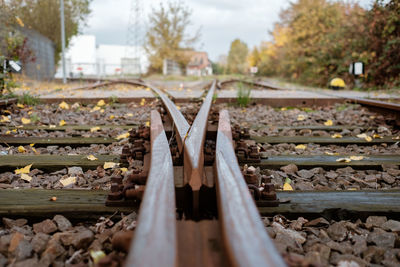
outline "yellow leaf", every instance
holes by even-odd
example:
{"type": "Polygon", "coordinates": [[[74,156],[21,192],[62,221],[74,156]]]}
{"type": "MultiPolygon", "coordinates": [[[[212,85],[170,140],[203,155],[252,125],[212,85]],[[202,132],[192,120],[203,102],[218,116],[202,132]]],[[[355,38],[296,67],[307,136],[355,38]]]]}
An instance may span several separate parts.
{"type": "Polygon", "coordinates": [[[120,168],[120,169],[122,173],[123,174],[129,170],[126,168],[120,168]]]}
{"type": "Polygon", "coordinates": [[[11,131],[9,130],[7,131],[6,131],[5,135],[6,133],[6,135],[11,134],[11,131]]]}
{"type": "Polygon", "coordinates": [[[365,136],[365,140],[368,142],[371,142],[372,141],[372,137],[368,136],[366,138],[365,136]]]}
{"type": "Polygon", "coordinates": [[[21,179],[22,179],[29,182],[32,180],[32,177],[27,174],[23,173],[21,173],[21,179]]]}
{"type": "Polygon", "coordinates": [[[176,106],[179,111],[181,108],[180,106],[176,106]]]}
{"type": "Polygon", "coordinates": [[[2,122],[10,122],[10,118],[7,116],[2,115],[1,123],[2,122]]]}
{"type": "Polygon", "coordinates": [[[375,139],[382,139],[383,137],[378,134],[373,134],[372,138],[373,137],[375,139]]]}
{"type": "Polygon", "coordinates": [[[21,108],[25,108],[26,107],[22,104],[19,103],[18,102],[17,107],[21,108]]]}
{"type": "Polygon", "coordinates": [[[345,163],[351,162],[351,159],[349,158],[340,158],[335,160],[338,162],[347,162],[345,163]]]}
{"type": "Polygon", "coordinates": [[[395,136],[397,137],[393,137],[392,140],[400,140],[400,136],[395,136]]]}
{"type": "Polygon", "coordinates": [[[142,106],[144,106],[146,102],[147,101],[143,98],[142,97],[140,104],[142,106]]]}
{"type": "Polygon", "coordinates": [[[29,110],[28,115],[30,115],[34,112],[30,111],[29,110]]]}
{"type": "Polygon", "coordinates": [[[23,153],[27,152],[26,151],[24,147],[23,146],[19,146],[18,148],[18,152],[23,153]]]}
{"type": "Polygon", "coordinates": [[[332,135],[331,138],[341,138],[344,136],[340,135],[342,134],[336,133],[332,135]]]}
{"type": "Polygon", "coordinates": [[[297,118],[298,121],[302,121],[306,119],[306,116],[302,114],[299,114],[297,118]]]}
{"type": "Polygon", "coordinates": [[[32,151],[36,154],[39,154],[34,147],[31,147],[32,151]]]}
{"type": "Polygon", "coordinates": [[[350,156],[350,159],[356,161],[358,161],[364,159],[364,157],[362,156],[350,156]]]}
{"type": "Polygon", "coordinates": [[[295,149],[302,149],[302,150],[306,149],[307,146],[302,144],[300,144],[296,146],[295,149]]]}
{"type": "Polygon", "coordinates": [[[61,179],[60,178],[60,183],[64,186],[69,186],[67,185],[74,184],[76,181],[76,177],[67,177],[69,178],[61,179]]]}
{"type": "Polygon", "coordinates": [[[133,113],[128,113],[127,112],[126,117],[133,117],[133,113]]]}
{"type": "Polygon", "coordinates": [[[359,189],[356,188],[349,188],[346,190],[355,191],[359,189]]]}
{"type": "Polygon", "coordinates": [[[363,139],[367,137],[368,136],[364,133],[362,134],[358,134],[357,137],[363,139]]]}
{"type": "Polygon", "coordinates": [[[24,27],[24,24],[22,20],[17,16],[16,17],[15,16],[16,20],[20,27],[24,27]]]}
{"type": "Polygon", "coordinates": [[[368,117],[371,119],[372,120],[376,118],[377,117],[372,115],[368,117]]]}
{"type": "Polygon", "coordinates": [[[97,111],[101,109],[99,106],[95,106],[90,112],[94,112],[97,111]]]}
{"type": "Polygon", "coordinates": [[[17,169],[15,170],[15,174],[20,174],[24,173],[26,174],[30,172],[30,169],[32,165],[31,163],[30,165],[28,165],[23,168],[17,169]]]}
{"type": "Polygon", "coordinates": [[[287,107],[283,107],[279,110],[284,111],[288,110],[287,109],[287,107]]]}
{"type": "Polygon", "coordinates": [[[103,166],[104,169],[108,169],[113,168],[119,165],[119,163],[109,162],[105,162],[103,166]]]}
{"type": "Polygon", "coordinates": [[[152,90],[151,89],[147,87],[145,90],[148,91],[152,90]]]}
{"type": "Polygon", "coordinates": [[[95,251],[91,250],[90,253],[91,258],[93,259],[93,263],[96,264],[103,258],[107,255],[102,251],[100,249],[99,251],[95,251]]]}
{"type": "Polygon", "coordinates": [[[11,112],[8,110],[3,110],[3,113],[6,113],[11,115],[11,112]]]}
{"type": "Polygon", "coordinates": [[[115,118],[115,116],[114,115],[110,115],[109,118],[110,120],[111,118],[111,120],[115,118]]]}
{"type": "Polygon", "coordinates": [[[17,131],[17,129],[13,129],[12,132],[16,133],[17,131]]]}
{"type": "Polygon", "coordinates": [[[69,106],[69,104],[68,104],[64,101],[60,103],[59,106],[61,109],[66,109],[67,111],[70,107],[69,106]]]}
{"type": "Polygon", "coordinates": [[[90,132],[92,132],[92,133],[97,131],[100,130],[100,127],[97,126],[95,127],[90,128],[90,132]]]}
{"type": "Polygon", "coordinates": [[[36,144],[33,143],[31,143],[30,146],[32,147],[36,144]]]}
{"type": "Polygon", "coordinates": [[[333,125],[333,121],[331,120],[326,120],[328,121],[324,122],[324,125],[327,126],[332,126],[333,125]]]}
{"type": "Polygon", "coordinates": [[[67,124],[66,123],[65,120],[61,120],[59,123],[59,126],[63,126],[67,124]]]}
{"type": "Polygon", "coordinates": [[[105,101],[102,99],[98,101],[97,106],[100,107],[105,105],[105,101]]]}
{"type": "Polygon", "coordinates": [[[97,158],[93,155],[89,155],[88,154],[87,159],[91,161],[98,160],[98,158],[97,158]]]}
{"type": "Polygon", "coordinates": [[[118,140],[122,139],[127,138],[130,136],[129,132],[127,132],[122,134],[121,134],[116,137],[117,141],[118,140]]]}
{"type": "Polygon", "coordinates": [[[56,128],[56,125],[49,125],[49,128],[56,128]]]}
{"type": "Polygon", "coordinates": [[[293,190],[292,186],[288,183],[285,183],[283,186],[283,190],[286,191],[293,191],[293,190]]]}
{"type": "Polygon", "coordinates": [[[334,156],[338,156],[339,154],[340,153],[335,153],[327,151],[323,152],[327,155],[334,156]]]}
{"type": "Polygon", "coordinates": [[[146,121],[145,124],[145,126],[149,127],[150,126],[150,122],[148,121],[146,121]]]}
{"type": "Polygon", "coordinates": [[[22,119],[21,117],[21,121],[23,124],[27,124],[31,123],[31,120],[23,117],[22,119]]]}

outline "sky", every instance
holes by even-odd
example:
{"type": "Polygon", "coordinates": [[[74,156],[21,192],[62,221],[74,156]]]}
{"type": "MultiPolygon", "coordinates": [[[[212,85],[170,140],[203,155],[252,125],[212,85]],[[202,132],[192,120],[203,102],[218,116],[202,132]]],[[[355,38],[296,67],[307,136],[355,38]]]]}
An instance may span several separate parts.
{"type": "MultiPolygon", "coordinates": [[[[195,32],[200,26],[201,30],[201,37],[195,48],[199,50],[208,52],[210,60],[218,60],[218,57],[223,54],[228,54],[229,50],[230,44],[234,39],[238,38],[247,43],[250,49],[271,38],[269,33],[273,28],[274,23],[279,20],[279,12],[289,6],[290,0],[180,0],[192,10],[192,23],[188,28],[188,32],[195,32]]],[[[126,41],[131,5],[134,0],[92,0],[91,7],[92,12],[87,22],[87,25],[82,29],[82,33],[95,35],[98,44],[112,44],[125,45],[126,41]]],[[[140,0],[142,9],[141,16],[142,23],[140,28],[143,34],[146,30],[146,22],[153,6],[155,8],[159,7],[160,0],[140,0]]],[[[372,0],[352,0],[360,3],[363,7],[368,7],[372,0]]]]}

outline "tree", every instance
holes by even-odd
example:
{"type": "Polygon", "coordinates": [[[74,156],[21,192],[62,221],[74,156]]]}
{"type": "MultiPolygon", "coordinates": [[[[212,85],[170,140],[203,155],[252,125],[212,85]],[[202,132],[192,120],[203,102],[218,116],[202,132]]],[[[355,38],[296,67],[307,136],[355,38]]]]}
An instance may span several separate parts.
{"type": "Polygon", "coordinates": [[[150,71],[157,72],[162,72],[163,60],[168,59],[174,60],[184,66],[190,61],[189,54],[184,51],[191,50],[193,45],[200,39],[200,28],[194,35],[189,35],[187,32],[188,27],[191,23],[191,18],[192,11],[181,2],[168,2],[166,6],[161,2],[158,9],[153,8],[149,18],[149,27],[146,36],[145,50],[149,55],[150,67],[150,71]]]}
{"type": "MultiPolygon", "coordinates": [[[[33,29],[45,36],[55,43],[55,59],[57,63],[59,61],[61,49],[61,40],[60,5],[58,0],[28,0],[30,1],[22,0],[9,0],[7,3],[12,13],[21,19],[25,26],[33,29]]],[[[67,47],[71,38],[71,37],[78,34],[81,26],[85,23],[87,17],[90,13],[89,5],[92,0],[64,0],[65,27],[66,45],[67,47]]]]}
{"type": "Polygon", "coordinates": [[[227,65],[228,65],[228,69],[230,73],[245,73],[247,69],[247,64],[246,60],[248,53],[248,48],[246,44],[239,39],[235,39],[231,44],[228,56],[227,65]]]}

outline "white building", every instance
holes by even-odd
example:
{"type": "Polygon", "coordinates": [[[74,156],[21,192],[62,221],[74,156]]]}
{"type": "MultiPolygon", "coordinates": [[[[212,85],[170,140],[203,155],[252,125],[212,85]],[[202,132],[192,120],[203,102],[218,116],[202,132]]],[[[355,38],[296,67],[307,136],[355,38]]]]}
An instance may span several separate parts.
{"type": "MultiPolygon", "coordinates": [[[[81,35],[73,37],[66,52],[66,71],[67,77],[99,77],[120,75],[124,73],[127,74],[138,74],[137,61],[133,58],[126,58],[125,56],[126,46],[118,45],[108,45],[96,44],[96,37],[93,35],[81,35]],[[134,66],[126,65],[130,63],[135,65],[134,66]]],[[[149,65],[148,59],[143,47],[139,47],[140,63],[140,73],[146,73],[149,65]]],[[[60,61],[57,69],[56,78],[62,77],[62,65],[60,61]]]]}

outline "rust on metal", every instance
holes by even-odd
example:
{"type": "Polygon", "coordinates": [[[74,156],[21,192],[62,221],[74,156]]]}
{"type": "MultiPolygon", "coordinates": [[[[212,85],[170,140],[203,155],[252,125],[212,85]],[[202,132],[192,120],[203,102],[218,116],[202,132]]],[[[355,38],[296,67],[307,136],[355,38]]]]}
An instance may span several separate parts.
{"type": "Polygon", "coordinates": [[[219,116],[219,123],[216,148],[216,170],[217,176],[216,183],[219,217],[224,245],[232,266],[286,266],[283,260],[271,241],[266,232],[254,202],[250,194],[238,164],[233,147],[231,130],[228,112],[224,109],[219,116]]]}
{"type": "Polygon", "coordinates": [[[136,228],[129,255],[126,262],[126,266],[160,266],[160,262],[164,266],[175,266],[177,259],[177,243],[176,230],[175,207],[174,175],[172,159],[170,153],[168,141],[164,131],[160,115],[158,112],[153,110],[151,114],[151,164],[144,194],[139,213],[138,224],[136,228]]]}
{"type": "Polygon", "coordinates": [[[206,134],[208,118],[216,85],[216,81],[214,80],[200,109],[191,127],[187,137],[185,141],[184,156],[184,175],[185,183],[189,184],[193,191],[199,191],[203,182],[204,148],[203,150],[206,134]]]}

